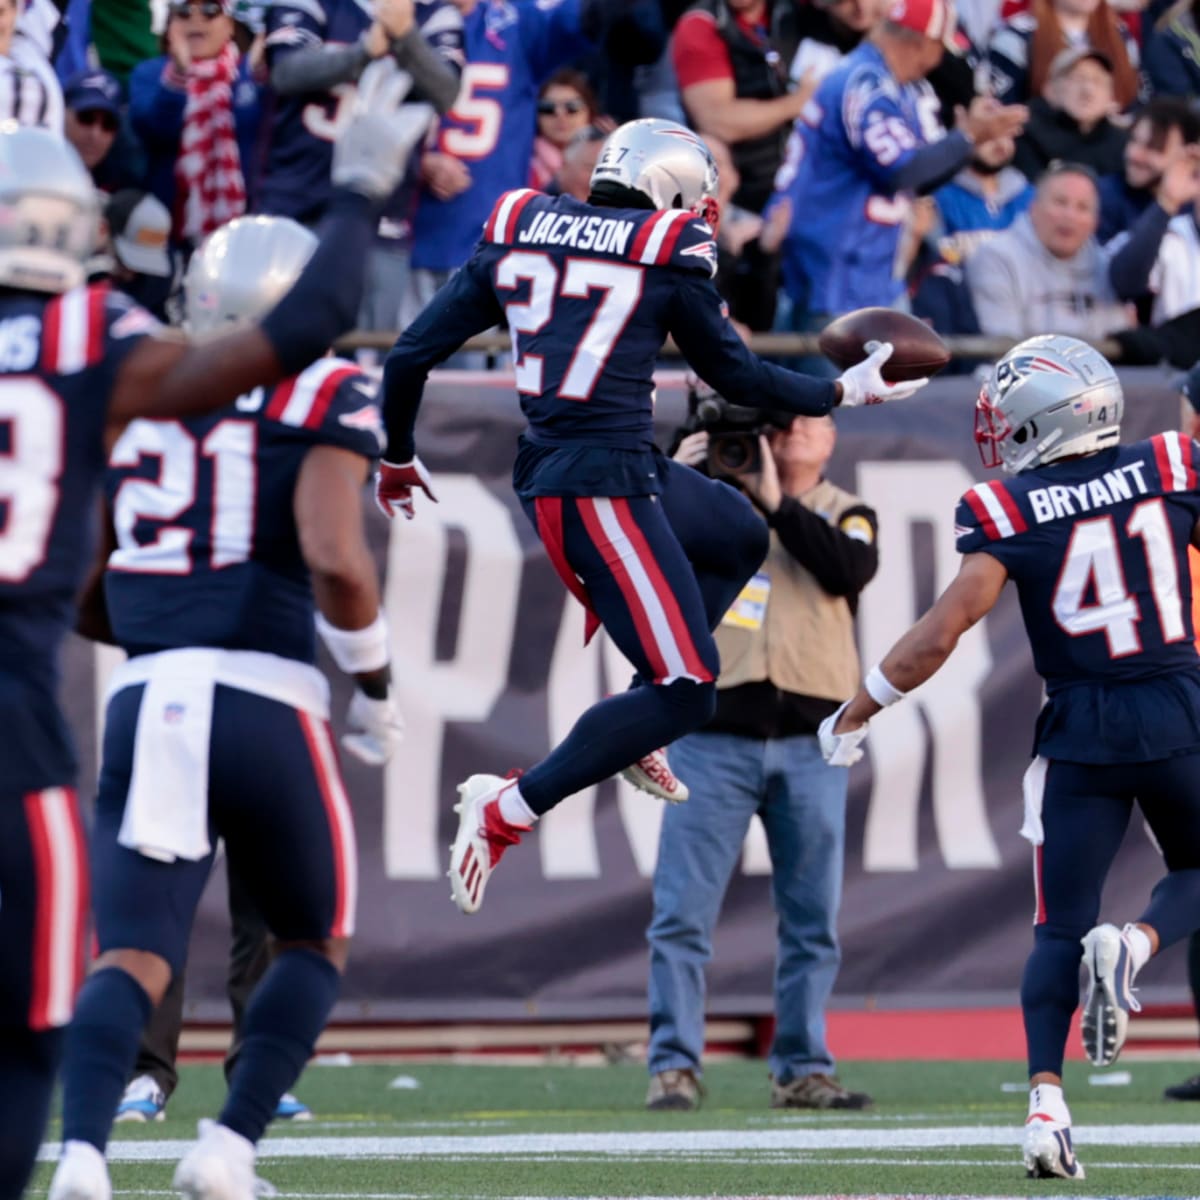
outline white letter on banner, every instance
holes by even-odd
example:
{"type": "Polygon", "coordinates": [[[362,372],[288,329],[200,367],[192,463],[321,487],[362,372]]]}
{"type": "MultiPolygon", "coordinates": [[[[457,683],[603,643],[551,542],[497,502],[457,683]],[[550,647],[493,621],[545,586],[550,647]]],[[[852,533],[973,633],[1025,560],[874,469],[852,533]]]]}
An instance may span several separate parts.
{"type": "Polygon", "coordinates": [[[472,475],[437,475],[436,486],[440,504],[423,506],[417,521],[391,521],[385,607],[391,635],[397,700],[406,722],[405,739],[384,771],[384,853],[386,874],[391,878],[434,879],[445,871],[445,848],[438,839],[439,807],[450,800],[456,780],[442,781],[443,732],[447,721],[486,721],[507,685],[522,568],[522,550],[507,507],[472,475]],[[447,663],[435,660],[435,645],[441,607],[449,529],[462,531],[467,547],[456,657],[447,663]]]}
{"type": "MultiPolygon", "coordinates": [[[[1001,859],[987,817],[981,762],[982,708],[979,692],[992,663],[983,621],[966,633],[944,668],[909,699],[872,718],[869,740],[873,779],[864,843],[864,869],[871,871],[918,869],[918,811],[927,750],[926,721],[933,751],[932,792],[935,829],[945,864],[952,868],[997,868],[1001,859]]],[[[957,572],[959,557],[954,546],[953,519],[957,500],[975,481],[959,462],[861,463],[858,468],[858,491],[881,515],[879,572],[862,594],[858,617],[864,666],[877,662],[918,617],[911,538],[913,525],[927,522],[934,530],[934,594],[940,594],[957,572]]]]}

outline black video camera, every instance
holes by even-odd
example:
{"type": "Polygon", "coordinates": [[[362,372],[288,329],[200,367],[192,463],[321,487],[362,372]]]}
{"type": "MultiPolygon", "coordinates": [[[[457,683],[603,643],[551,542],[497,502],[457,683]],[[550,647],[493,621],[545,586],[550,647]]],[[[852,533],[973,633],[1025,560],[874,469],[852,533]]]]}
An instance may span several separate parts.
{"type": "Polygon", "coordinates": [[[759,473],[762,463],[759,436],[790,427],[793,415],[730,403],[710,388],[700,384],[689,390],[688,401],[689,415],[685,432],[708,431],[709,445],[706,472],[711,478],[732,477],[759,473]]]}

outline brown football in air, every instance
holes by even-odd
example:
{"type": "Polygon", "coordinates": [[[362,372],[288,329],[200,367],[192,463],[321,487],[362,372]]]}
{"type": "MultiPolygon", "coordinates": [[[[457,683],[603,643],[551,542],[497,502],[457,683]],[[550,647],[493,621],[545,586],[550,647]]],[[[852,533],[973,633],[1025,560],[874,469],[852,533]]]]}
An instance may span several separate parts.
{"type": "Polygon", "coordinates": [[[950,359],[950,352],[941,337],[921,320],[907,313],[885,307],[870,307],[853,311],[837,318],[824,328],[818,336],[821,353],[843,370],[862,361],[870,352],[864,347],[871,342],[891,342],[895,348],[892,355],[882,369],[883,378],[889,382],[900,382],[933,375],[945,367],[950,359]]]}

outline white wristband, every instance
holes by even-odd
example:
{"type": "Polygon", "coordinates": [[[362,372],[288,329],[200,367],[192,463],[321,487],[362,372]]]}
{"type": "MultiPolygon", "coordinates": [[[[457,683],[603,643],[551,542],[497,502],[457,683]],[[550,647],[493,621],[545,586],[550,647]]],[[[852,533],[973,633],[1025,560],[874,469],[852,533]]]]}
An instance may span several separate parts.
{"type": "Polygon", "coordinates": [[[887,678],[882,671],[879,665],[875,665],[868,673],[864,681],[864,687],[867,692],[876,703],[885,708],[903,699],[906,693],[898,690],[887,678]]]}
{"type": "Polygon", "coordinates": [[[370,625],[358,630],[344,630],[333,625],[318,611],[315,618],[317,630],[338,667],[347,674],[358,674],[380,669],[388,665],[390,660],[388,633],[386,622],[381,611],[370,625]]]}

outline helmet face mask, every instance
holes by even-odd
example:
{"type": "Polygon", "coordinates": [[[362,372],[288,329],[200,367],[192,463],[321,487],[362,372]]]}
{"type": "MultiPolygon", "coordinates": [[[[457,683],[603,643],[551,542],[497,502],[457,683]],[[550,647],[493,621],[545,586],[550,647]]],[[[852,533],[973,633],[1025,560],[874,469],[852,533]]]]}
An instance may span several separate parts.
{"type": "Polygon", "coordinates": [[[709,149],[694,132],[674,122],[653,118],[630,121],[621,126],[607,138],[591,177],[591,188],[606,184],[636,193],[657,210],[677,208],[694,213],[715,231],[719,220],[718,189],[718,168],[709,149]]]}
{"type": "Polygon", "coordinates": [[[985,467],[1000,466],[1011,475],[1068,457],[1093,453],[1118,444],[1124,403],[1120,383],[1113,368],[1100,353],[1076,338],[1049,334],[1025,340],[1000,358],[982,389],[976,404],[975,439],[985,467]]]}
{"type": "Polygon", "coordinates": [[[90,175],[69,143],[46,130],[0,124],[0,287],[59,294],[85,283],[86,264],[93,251],[98,230],[99,200],[90,175]]]}
{"type": "Polygon", "coordinates": [[[267,313],[293,284],[319,243],[315,235],[288,217],[238,217],[211,234],[192,256],[183,282],[184,327],[190,335],[202,337],[251,323],[267,313]]]}

